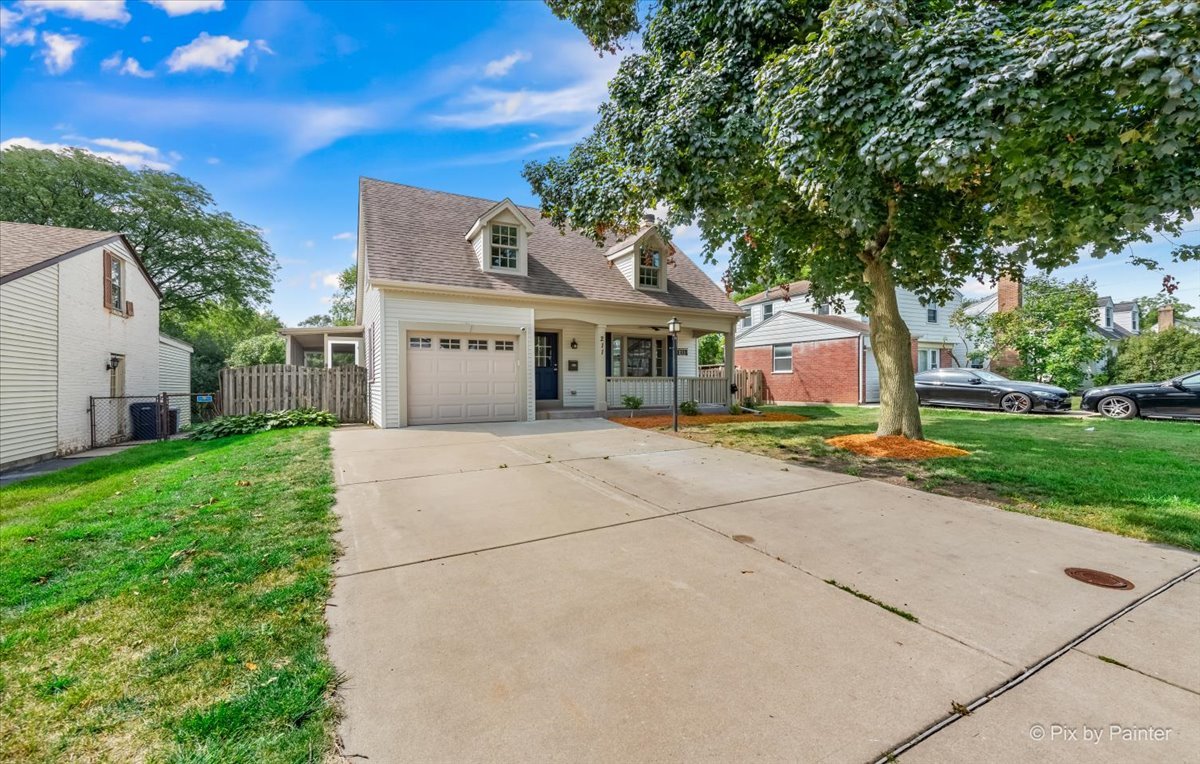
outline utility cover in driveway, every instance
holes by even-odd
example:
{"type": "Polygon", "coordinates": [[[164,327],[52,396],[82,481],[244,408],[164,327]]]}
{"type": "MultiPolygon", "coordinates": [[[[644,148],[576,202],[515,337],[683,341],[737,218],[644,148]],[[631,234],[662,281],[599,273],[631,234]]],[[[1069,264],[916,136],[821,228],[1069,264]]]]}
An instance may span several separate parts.
{"type": "Polygon", "coordinates": [[[448,335],[433,333],[410,333],[408,340],[408,421],[409,425],[516,421],[520,409],[517,354],[518,341],[516,336],[468,335],[448,335]]]}

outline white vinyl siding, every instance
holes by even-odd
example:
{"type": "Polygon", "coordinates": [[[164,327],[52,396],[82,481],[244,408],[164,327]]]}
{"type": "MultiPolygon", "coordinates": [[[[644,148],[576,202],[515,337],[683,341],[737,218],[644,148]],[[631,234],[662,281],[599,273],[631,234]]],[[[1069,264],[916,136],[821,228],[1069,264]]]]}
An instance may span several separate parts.
{"type": "Polygon", "coordinates": [[[597,351],[594,325],[569,321],[547,321],[537,323],[537,331],[555,331],[560,333],[559,362],[563,406],[567,408],[593,408],[596,401],[596,371],[597,351]],[[578,371],[569,370],[570,361],[578,361],[578,371]],[[579,345],[575,350],[571,348],[572,339],[579,345]]]}
{"type": "MultiPolygon", "coordinates": [[[[370,329],[374,335],[374,347],[368,347],[366,351],[374,357],[364,359],[370,370],[372,362],[375,371],[374,378],[368,377],[368,403],[371,421],[377,426],[385,426],[385,416],[386,400],[384,396],[384,349],[387,345],[388,339],[381,313],[382,303],[380,290],[372,287],[366,289],[363,300],[363,311],[362,320],[365,334],[370,329]]],[[[401,340],[392,333],[391,338],[398,344],[401,340]]]]}
{"type": "Polygon", "coordinates": [[[876,403],[879,399],[879,373],[877,364],[872,351],[870,347],[866,347],[865,354],[866,369],[865,370],[865,402],[870,403],[876,403]]]}
{"type": "Polygon", "coordinates": [[[173,393],[191,393],[191,352],[178,344],[160,338],[159,347],[159,387],[162,392],[173,393]]]}
{"type": "Polygon", "coordinates": [[[754,328],[738,337],[736,343],[736,347],[757,347],[785,343],[795,343],[857,336],[855,332],[798,315],[785,312],[778,315],[770,322],[754,328]]]}
{"type": "MultiPolygon", "coordinates": [[[[57,449],[57,419],[59,268],[55,264],[0,286],[0,465],[54,454],[57,449]]],[[[100,303],[101,285],[96,285],[96,302],[100,303]]]]}
{"type": "Polygon", "coordinates": [[[629,254],[616,259],[613,264],[632,287],[636,285],[636,277],[635,260],[632,254],[629,254]]]}
{"type": "Polygon", "coordinates": [[[680,338],[678,345],[679,351],[685,351],[684,355],[677,355],[678,375],[682,377],[691,376],[697,376],[698,362],[698,340],[695,338],[688,339],[684,338],[680,338]]]}

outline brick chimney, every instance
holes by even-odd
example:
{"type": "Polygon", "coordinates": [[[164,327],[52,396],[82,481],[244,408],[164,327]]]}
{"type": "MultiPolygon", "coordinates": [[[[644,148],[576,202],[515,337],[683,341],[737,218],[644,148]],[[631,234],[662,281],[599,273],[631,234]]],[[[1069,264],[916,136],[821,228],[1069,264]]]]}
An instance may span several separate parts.
{"type": "Polygon", "coordinates": [[[1157,312],[1157,330],[1160,332],[1166,331],[1174,327],[1175,322],[1174,315],[1174,310],[1173,306],[1168,305],[1159,308],[1157,312]]]}
{"type": "Polygon", "coordinates": [[[997,281],[997,312],[1011,312],[1022,305],[1022,288],[1020,282],[1005,274],[997,281]]]}

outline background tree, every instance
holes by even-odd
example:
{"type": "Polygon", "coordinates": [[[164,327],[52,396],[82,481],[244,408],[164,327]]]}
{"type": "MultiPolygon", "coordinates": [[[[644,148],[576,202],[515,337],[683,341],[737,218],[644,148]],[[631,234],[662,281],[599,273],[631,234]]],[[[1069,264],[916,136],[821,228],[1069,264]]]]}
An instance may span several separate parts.
{"type": "Polygon", "coordinates": [[[121,232],[127,235],[163,293],[162,313],[194,317],[214,302],[250,308],[267,300],[271,295],[277,260],[259,230],[217,209],[206,188],[178,174],[147,169],[135,171],[82,150],[51,151],[12,147],[0,152],[0,220],[121,232]]]}
{"type": "MultiPolygon", "coordinates": [[[[866,307],[881,384],[878,435],[922,436],[908,332],[896,304],[897,284],[931,303],[945,303],[966,279],[1022,274],[1028,264],[1046,270],[1076,261],[1081,247],[1105,256],[1157,230],[1176,235],[1200,203],[1200,95],[1200,7],[1193,3],[1100,0],[1089,3],[971,3],[875,1],[803,2],[796,0],[666,0],[651,7],[637,48],[623,58],[593,131],[564,158],[526,165],[525,175],[553,223],[578,229],[598,240],[636,230],[645,209],[667,207],[664,235],[672,225],[698,223],[709,259],[722,246],[731,251],[727,288],[785,282],[805,273],[818,300],[850,293],[866,307]]],[[[643,28],[636,0],[547,0],[554,13],[575,23],[599,50],[615,50],[643,28]]]]}
{"type": "Polygon", "coordinates": [[[327,314],[315,314],[299,322],[297,326],[304,327],[321,327],[334,325],[332,318],[327,314]]]}
{"type": "Polygon", "coordinates": [[[1012,311],[998,312],[971,318],[958,314],[956,321],[974,330],[967,332],[974,347],[995,362],[1006,349],[1015,350],[1021,364],[1010,372],[1016,378],[1033,380],[1048,379],[1056,385],[1072,390],[1081,387],[1089,366],[1105,357],[1109,345],[1095,330],[1095,309],[1097,298],[1093,283],[1085,279],[1066,282],[1043,276],[1024,281],[1022,305],[1012,311]]]}
{"type": "Polygon", "coordinates": [[[1172,294],[1160,293],[1149,297],[1142,297],[1135,299],[1139,312],[1139,321],[1142,331],[1149,331],[1157,322],[1158,312],[1160,308],[1169,306],[1174,308],[1174,315],[1175,319],[1188,318],[1194,306],[1183,302],[1172,294]]]}
{"type": "Polygon", "coordinates": [[[701,337],[698,344],[698,357],[700,365],[713,365],[724,364],[724,334],[709,334],[701,337]]]}
{"type": "Polygon", "coordinates": [[[231,367],[267,364],[283,364],[285,360],[285,346],[283,337],[273,333],[259,335],[241,340],[235,344],[227,359],[226,365],[231,367]]]}
{"type": "Polygon", "coordinates": [[[284,326],[282,321],[270,311],[259,311],[241,306],[216,303],[208,306],[203,313],[185,318],[176,314],[168,314],[162,318],[162,332],[193,344],[192,367],[192,387],[194,392],[213,392],[219,388],[219,370],[227,365],[227,360],[235,345],[241,340],[260,335],[273,333],[284,326]]]}
{"type": "Polygon", "coordinates": [[[1200,335],[1177,327],[1164,332],[1148,332],[1123,340],[1114,361],[1110,365],[1110,377],[1113,382],[1128,383],[1164,380],[1200,370],[1200,335]]]}
{"type": "Polygon", "coordinates": [[[334,325],[341,326],[353,325],[355,318],[357,271],[357,264],[353,264],[339,274],[339,285],[332,298],[330,309],[330,316],[334,325]]]}

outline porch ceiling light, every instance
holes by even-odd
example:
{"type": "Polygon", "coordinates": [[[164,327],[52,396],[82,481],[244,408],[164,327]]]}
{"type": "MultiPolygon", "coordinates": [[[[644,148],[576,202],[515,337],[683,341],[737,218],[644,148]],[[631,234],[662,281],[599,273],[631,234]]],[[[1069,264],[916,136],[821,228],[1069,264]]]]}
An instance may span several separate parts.
{"type": "Polygon", "coordinates": [[[677,335],[681,329],[681,325],[679,321],[676,317],[672,317],[669,321],[667,327],[668,334],[677,335]]]}

